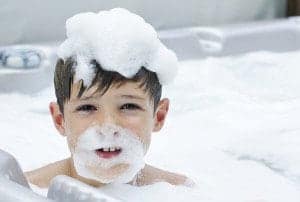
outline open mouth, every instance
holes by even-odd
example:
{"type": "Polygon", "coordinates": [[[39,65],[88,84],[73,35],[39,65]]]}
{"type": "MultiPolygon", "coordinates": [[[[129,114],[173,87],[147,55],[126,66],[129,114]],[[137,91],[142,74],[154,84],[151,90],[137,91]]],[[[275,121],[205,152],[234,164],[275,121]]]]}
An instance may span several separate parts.
{"type": "Polygon", "coordinates": [[[96,153],[99,157],[107,159],[115,157],[119,155],[122,151],[121,147],[105,147],[107,148],[102,148],[95,150],[96,153]]]}

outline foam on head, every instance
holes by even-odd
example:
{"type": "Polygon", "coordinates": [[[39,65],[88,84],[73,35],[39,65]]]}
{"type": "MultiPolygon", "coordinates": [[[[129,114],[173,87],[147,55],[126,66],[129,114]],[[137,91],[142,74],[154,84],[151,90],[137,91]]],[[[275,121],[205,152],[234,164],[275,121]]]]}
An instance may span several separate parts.
{"type": "Polygon", "coordinates": [[[91,12],[78,14],[68,19],[66,23],[67,34],[67,38],[61,45],[58,52],[59,57],[65,59],[69,57],[74,57],[80,63],[76,65],[75,82],[81,79],[83,79],[85,85],[89,85],[93,78],[93,71],[88,64],[92,59],[96,59],[103,69],[118,72],[125,77],[130,78],[134,76],[142,66],[151,71],[156,72],[159,80],[162,85],[166,84],[173,80],[177,72],[178,65],[178,61],[174,52],[166,48],[159,40],[156,32],[152,26],[144,21],[144,19],[137,15],[132,13],[125,9],[120,8],[116,8],[108,11],[101,11],[98,13],[91,12]]]}

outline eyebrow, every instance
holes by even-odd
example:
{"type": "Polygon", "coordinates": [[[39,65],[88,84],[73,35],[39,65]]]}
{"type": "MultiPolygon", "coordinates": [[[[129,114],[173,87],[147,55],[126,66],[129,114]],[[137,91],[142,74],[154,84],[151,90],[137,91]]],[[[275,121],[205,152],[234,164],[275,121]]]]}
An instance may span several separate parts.
{"type": "MultiPolygon", "coordinates": [[[[122,94],[124,95],[120,95],[119,97],[124,98],[131,99],[144,100],[144,98],[136,95],[126,94],[122,94]]],[[[87,97],[83,97],[79,99],[82,101],[84,101],[92,99],[96,99],[97,98],[93,96],[89,96],[87,97]]]]}
{"type": "Polygon", "coordinates": [[[145,98],[141,97],[135,95],[126,94],[122,95],[119,97],[132,99],[145,100],[143,99],[145,98]]]}

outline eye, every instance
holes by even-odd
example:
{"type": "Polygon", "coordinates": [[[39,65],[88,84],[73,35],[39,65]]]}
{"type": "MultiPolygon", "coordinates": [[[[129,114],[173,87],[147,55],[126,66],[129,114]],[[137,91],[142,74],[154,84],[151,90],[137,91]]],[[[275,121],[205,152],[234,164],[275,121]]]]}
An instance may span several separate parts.
{"type": "Polygon", "coordinates": [[[123,110],[138,110],[142,108],[138,105],[133,103],[127,103],[123,105],[122,105],[120,109],[123,110]]]}
{"type": "Polygon", "coordinates": [[[93,105],[87,104],[83,105],[81,105],[76,108],[76,111],[81,111],[85,112],[96,111],[97,109],[97,107],[93,105]]]}

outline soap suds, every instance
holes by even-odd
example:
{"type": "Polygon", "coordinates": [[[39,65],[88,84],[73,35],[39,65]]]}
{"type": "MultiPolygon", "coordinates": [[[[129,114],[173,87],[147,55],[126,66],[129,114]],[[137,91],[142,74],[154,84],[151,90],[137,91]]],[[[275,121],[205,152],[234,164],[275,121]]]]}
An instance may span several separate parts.
{"type": "Polygon", "coordinates": [[[144,144],[140,141],[134,133],[125,128],[111,124],[104,124],[101,126],[94,126],[87,129],[79,138],[73,156],[75,168],[79,175],[105,183],[129,183],[135,176],[145,165],[144,160],[145,148],[144,144]],[[101,158],[94,151],[101,148],[108,148],[110,147],[121,147],[122,151],[119,155],[109,159],[101,158]],[[121,167],[124,165],[130,166],[123,172],[118,170],[125,170],[121,167]],[[103,173],[95,172],[95,170],[103,170],[103,173]],[[118,132],[118,136],[113,135],[116,130],[118,132]]]}
{"type": "Polygon", "coordinates": [[[178,67],[178,61],[175,53],[164,46],[158,38],[157,33],[151,25],[145,22],[143,18],[122,8],[117,8],[107,11],[101,11],[98,13],[91,12],[78,14],[68,19],[66,23],[67,39],[61,45],[58,52],[59,57],[65,59],[69,57],[73,57],[80,60],[76,68],[76,80],[83,79],[84,85],[89,86],[93,78],[89,67],[90,61],[95,59],[103,69],[110,71],[115,71],[127,78],[131,78],[143,67],[151,71],[156,72],[159,80],[162,85],[166,84],[173,80],[176,75],[178,67]]]}

